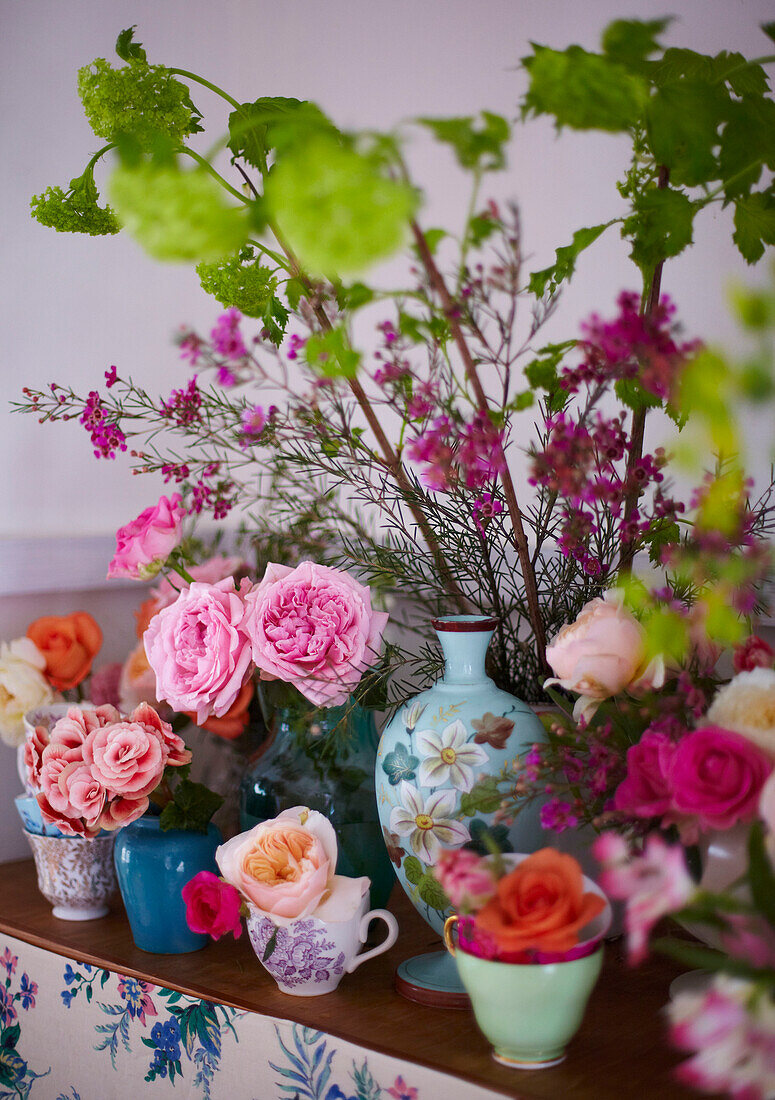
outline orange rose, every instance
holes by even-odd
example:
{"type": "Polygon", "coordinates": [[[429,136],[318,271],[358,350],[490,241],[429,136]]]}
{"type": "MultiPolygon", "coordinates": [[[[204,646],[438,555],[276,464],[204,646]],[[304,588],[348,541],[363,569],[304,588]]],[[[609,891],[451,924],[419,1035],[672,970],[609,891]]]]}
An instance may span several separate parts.
{"type": "MultiPolygon", "coordinates": [[[[242,686],[236,699],[227,712],[220,718],[212,715],[203,722],[198,723],[201,728],[209,731],[226,740],[236,739],[243,732],[249,721],[249,707],[254,695],[254,684],[252,679],[248,679],[242,686]]],[[[184,712],[192,721],[196,724],[196,712],[184,712]]]]}
{"type": "Polygon", "coordinates": [[[515,952],[531,949],[558,952],[569,950],[578,943],[580,930],[604,908],[604,900],[595,893],[583,893],[583,875],[578,863],[573,857],[550,848],[544,848],[527,857],[513,870],[498,881],[496,895],[475,916],[476,929],[490,934],[500,953],[515,952]]]}
{"type": "Polygon", "coordinates": [[[36,620],[28,627],[27,634],[47,660],[44,674],[53,687],[63,692],[80,684],[90,672],[94,658],[102,646],[103,636],[99,625],[88,612],[77,611],[65,616],[45,616],[36,620]]]}

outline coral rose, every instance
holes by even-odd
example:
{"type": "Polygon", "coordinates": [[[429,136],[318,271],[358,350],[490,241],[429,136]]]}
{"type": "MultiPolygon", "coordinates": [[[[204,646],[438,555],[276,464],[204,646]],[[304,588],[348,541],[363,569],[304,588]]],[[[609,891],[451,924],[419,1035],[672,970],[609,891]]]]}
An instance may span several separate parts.
{"type": "Polygon", "coordinates": [[[293,919],[306,917],[313,913],[332,886],[337,856],[336,836],[332,824],[321,814],[303,807],[296,807],[285,811],[271,821],[260,823],[250,830],[231,839],[217,849],[215,858],[224,879],[277,924],[287,924],[293,919]]]}
{"type": "Polygon", "coordinates": [[[660,687],[664,681],[664,661],[660,656],[647,663],[645,656],[645,635],[642,627],[624,606],[621,590],[611,590],[602,598],[596,598],[585,605],[573,623],[564,626],[546,649],[546,658],[556,676],[544,685],[556,684],[579,695],[574,711],[574,717],[591,717],[599,702],[624,690],[660,687]]]}
{"type": "Polygon", "coordinates": [[[229,577],[212,585],[197,581],[182,591],[176,601],[153,616],[144,637],[144,644],[149,663],[156,675],[157,695],[178,711],[195,712],[200,725],[212,714],[222,718],[236,700],[251,668],[251,647],[244,623],[246,611],[241,592],[236,589],[233,579],[229,577]]]}
{"type": "Polygon", "coordinates": [[[500,955],[516,953],[529,949],[557,952],[569,951],[579,942],[579,931],[604,909],[606,903],[598,894],[584,892],[584,879],[579,864],[573,857],[546,847],[533,853],[497,882],[496,895],[475,915],[476,929],[483,932],[493,940],[500,955]]]}
{"type": "Polygon", "coordinates": [[[224,934],[231,933],[237,938],[242,934],[241,914],[241,899],[239,893],[231,884],[224,882],[216,875],[208,871],[201,871],[182,888],[182,895],[186,908],[186,920],[191,931],[210,935],[217,940],[224,934]]]}
{"type": "Polygon", "coordinates": [[[94,658],[101,648],[103,639],[102,631],[94,618],[87,612],[77,611],[68,615],[40,617],[28,626],[27,634],[46,659],[45,676],[57,691],[65,691],[79,685],[90,672],[94,658]]]}
{"type": "Polygon", "coordinates": [[[268,565],[262,580],[246,597],[247,612],[246,627],[251,638],[253,661],[267,679],[277,678],[291,683],[315,705],[327,707],[344,703],[364,672],[376,661],[388,614],[372,610],[369,588],[361,585],[345,572],[305,561],[293,569],[273,563],[268,565]]]}
{"type": "Polygon", "coordinates": [[[116,534],[116,551],[106,574],[109,579],[120,577],[145,580],[157,574],[165,561],[182,540],[182,521],[186,514],[180,494],[174,494],[170,499],[162,495],[156,505],[145,509],[138,517],[119,529],[116,534]]]}
{"type": "Polygon", "coordinates": [[[54,694],[50,684],[43,674],[46,659],[30,639],[25,637],[17,639],[9,643],[0,643],[0,736],[5,743],[15,747],[24,741],[24,714],[31,709],[51,702],[54,694]]]}
{"type": "Polygon", "coordinates": [[[690,732],[677,743],[668,766],[667,775],[672,794],[672,806],[684,843],[696,843],[697,830],[728,829],[739,821],[752,820],[756,815],[762,789],[772,770],[772,760],[742,735],[714,726],[708,725],[690,732]]]}

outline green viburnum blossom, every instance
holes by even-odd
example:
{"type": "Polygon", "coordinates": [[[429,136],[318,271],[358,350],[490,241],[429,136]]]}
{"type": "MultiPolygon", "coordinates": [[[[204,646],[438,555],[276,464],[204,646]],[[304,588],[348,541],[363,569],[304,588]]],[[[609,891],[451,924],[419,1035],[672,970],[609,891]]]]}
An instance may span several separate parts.
{"type": "Polygon", "coordinates": [[[107,235],[119,233],[121,227],[112,209],[108,206],[102,208],[98,204],[98,192],[90,175],[73,180],[67,192],[57,186],[49,187],[39,195],[34,195],[30,201],[32,216],[43,225],[61,232],[77,232],[92,235],[107,235]]]}
{"type": "Polygon", "coordinates": [[[341,274],[360,271],[395,251],[404,241],[409,220],[417,203],[416,195],[408,185],[386,178],[377,159],[359,153],[324,136],[319,136],[289,152],[267,177],[265,195],[266,207],[271,219],[276,222],[304,267],[316,273],[341,274]]]}
{"type": "Polygon", "coordinates": [[[120,133],[131,133],[143,149],[147,149],[160,132],[178,142],[198,128],[192,113],[188,88],[171,76],[163,65],[148,65],[145,61],[136,60],[121,68],[113,68],[105,59],[99,58],[80,69],[78,75],[78,89],[87,118],[95,134],[112,141],[120,133]]]}
{"type": "Polygon", "coordinates": [[[149,254],[159,260],[188,262],[215,261],[237,250],[244,242],[250,229],[245,209],[228,205],[224,200],[223,191],[207,173],[201,170],[183,171],[174,163],[161,165],[147,162],[136,166],[121,165],[114,172],[109,182],[110,195],[122,224],[149,254]]]}
{"type": "Polygon", "coordinates": [[[248,317],[262,318],[273,298],[277,283],[271,269],[261,264],[254,249],[248,246],[225,258],[212,263],[202,262],[196,268],[202,288],[225,307],[235,307],[248,317]]]}

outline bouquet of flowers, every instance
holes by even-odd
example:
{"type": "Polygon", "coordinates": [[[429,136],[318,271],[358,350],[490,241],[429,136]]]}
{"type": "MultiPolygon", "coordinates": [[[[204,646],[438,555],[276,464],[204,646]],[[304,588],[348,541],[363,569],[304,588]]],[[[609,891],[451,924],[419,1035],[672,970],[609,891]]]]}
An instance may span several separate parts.
{"type": "Polygon", "coordinates": [[[61,699],[76,691],[81,699],[84,682],[90,675],[94,659],[103,644],[102,631],[94,618],[86,611],[77,611],[67,615],[41,617],[29,625],[26,636],[0,644],[0,736],[7,745],[18,746],[23,743],[25,734],[24,715],[28,711],[61,699]]]}
{"type": "Polygon", "coordinates": [[[150,706],[142,704],[126,718],[110,705],[93,708],[73,707],[49,729],[40,724],[27,735],[24,754],[28,785],[35,795],[44,822],[55,827],[65,836],[95,837],[103,830],[112,831],[134,822],[148,810],[167,768],[180,768],[190,763],[191,755],[184,743],[150,706]]]}
{"type": "MultiPolygon", "coordinates": [[[[292,523],[326,547],[320,564],[347,566],[380,590],[408,593],[417,612],[418,646],[388,648],[383,672],[392,673],[390,702],[397,703],[441,667],[423,618],[443,610],[476,611],[499,619],[489,667],[498,685],[534,702],[545,700],[546,640],[618,578],[649,639],[647,669],[666,630],[684,640],[690,627],[728,644],[757,602],[770,514],[768,499],[750,500],[729,415],[733,404],[773,392],[766,362],[754,357],[739,366],[679,334],[673,305],[661,293],[663,263],[690,245],[697,215],[715,202],[734,206],[736,245],[754,263],[771,243],[772,186],[760,182],[769,153],[760,136],[774,109],[762,63],[726,53],[713,57],[661,45],[669,20],[618,20],[604,30],[599,52],[534,46],[523,62],[527,83],[521,118],[547,114],[561,127],[626,134],[633,158],[618,189],[625,213],[577,231],[548,268],[524,275],[518,210],[482,197],[482,180],[505,166],[510,123],[489,110],[474,118],[420,118],[414,123],[450,150],[471,181],[471,200],[458,233],[421,224],[421,193],[404,155],[403,134],[344,133],[312,103],[265,96],[243,105],[198,74],[151,63],[129,30],[117,38],[118,68],[101,58],[79,72],[79,91],[92,129],[106,142],[67,189],[52,186],[32,200],[34,217],[57,230],[112,234],[124,226],[154,257],[195,262],[202,286],[225,308],[207,337],[184,328],[178,342],[194,373],[167,396],[154,397],[111,365],[102,391],[80,396],[65,384],[27,393],[21,407],[44,420],[76,419],[86,428],[98,459],[129,451],[138,472],[158,472],[177,488],[168,511],[221,520],[241,508],[252,530],[270,534],[292,523]],[[541,344],[540,334],[582,252],[615,225],[628,243],[643,289],[620,295],[615,317],[590,317],[580,338],[541,344]],[[647,446],[646,423],[662,413],[686,429],[698,454],[720,460],[688,508],[669,491],[667,451],[647,446]],[[204,118],[191,99],[197,85],[229,106],[228,133],[204,157],[191,144],[204,118]],[[363,281],[362,271],[409,239],[414,255],[406,274],[389,290],[363,281]],[[510,458],[532,432],[527,449],[532,496],[519,496],[510,458]],[[107,183],[112,206],[100,206],[94,169],[108,153],[118,157],[107,183]],[[624,582],[647,555],[658,577],[639,589],[624,582]],[[380,346],[370,353],[355,338],[371,319],[380,346]],[[218,158],[226,145],[232,160],[225,168],[218,158]]],[[[770,299],[759,293],[739,299],[740,317],[754,335],[766,329],[770,299]]]]}

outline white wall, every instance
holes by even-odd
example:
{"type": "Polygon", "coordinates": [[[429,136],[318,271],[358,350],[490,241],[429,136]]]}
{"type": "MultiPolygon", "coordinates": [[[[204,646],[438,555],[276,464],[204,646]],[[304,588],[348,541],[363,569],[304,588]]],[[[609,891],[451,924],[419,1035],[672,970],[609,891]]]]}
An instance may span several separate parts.
{"type": "MultiPolygon", "coordinates": [[[[219,0],[0,0],[0,61],[2,230],[0,392],[0,537],[108,535],[159,496],[161,483],[129,475],[128,462],[94,461],[86,432],[75,423],[39,427],[33,418],[10,414],[8,404],[25,384],[39,387],[57,379],[83,392],[102,383],[104,371],[112,362],[154,391],[166,394],[188,378],[169,337],[183,321],[208,328],[220,309],[200,290],[192,269],[153,263],[124,235],[102,239],[55,233],[30,220],[29,197],[51,183],[67,184],[99,145],[83,116],[75,85],[76,69],[99,55],[112,58],[117,31],[134,23],[151,59],[198,71],[243,100],[274,94],[315,99],[340,125],[388,127],[415,115],[469,114],[485,107],[513,117],[525,83],[517,67],[531,40],[560,47],[575,41],[594,49],[603,26],[613,17],[658,17],[672,10],[679,18],[669,33],[669,43],[709,51],[739,49],[750,57],[770,52],[758,24],[772,17],[771,0],[478,0],[219,0]]],[[[546,121],[518,128],[508,174],[492,181],[491,195],[515,195],[521,204],[526,246],[533,270],[547,265],[576,228],[606,219],[619,209],[614,183],[626,163],[626,148],[618,138],[555,133],[546,121]]],[[[663,286],[678,302],[687,333],[733,344],[737,336],[724,302],[729,282],[751,276],[732,244],[729,214],[705,213],[697,246],[667,267],[663,286]]],[[[620,288],[638,286],[625,246],[614,234],[584,256],[550,335],[575,335],[578,321],[594,309],[608,313],[620,288]]],[[[423,222],[457,227],[465,192],[451,159],[418,134],[410,150],[415,176],[430,195],[423,222]]],[[[14,636],[16,624],[52,609],[52,599],[39,595],[20,606],[0,596],[0,639],[14,636]]],[[[760,478],[772,453],[770,415],[752,427],[752,459],[760,478]]],[[[194,99],[209,119],[226,121],[217,99],[195,88],[194,99]]],[[[9,750],[0,749],[0,776],[8,775],[9,750]]]]}

